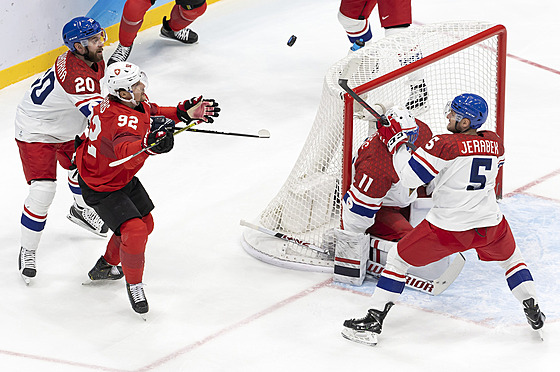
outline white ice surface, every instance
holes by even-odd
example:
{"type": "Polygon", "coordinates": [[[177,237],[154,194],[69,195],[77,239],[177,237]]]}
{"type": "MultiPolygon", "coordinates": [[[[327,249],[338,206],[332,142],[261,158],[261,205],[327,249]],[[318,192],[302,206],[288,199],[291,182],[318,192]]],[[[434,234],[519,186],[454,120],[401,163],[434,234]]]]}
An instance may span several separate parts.
{"type": "MultiPolygon", "coordinates": [[[[337,20],[338,0],[223,0],[215,4],[192,27],[200,34],[200,43],[189,47],[160,38],[158,26],[139,34],[130,59],[148,72],[150,100],[167,106],[200,94],[217,99],[223,111],[215,124],[200,128],[254,133],[263,128],[270,130],[270,139],[239,138],[197,133],[180,134],[171,153],[150,158],[139,175],[157,207],[153,212],[156,227],[148,242],[144,280],[151,310],[145,323],[131,311],[123,282],[81,286],[87,272],[103,252],[106,241],[88,233],[65,219],[72,199],[61,167],[57,191],[38,252],[38,276],[27,288],[17,272],[21,210],[27,191],[13,134],[14,109],[33,78],[0,90],[0,107],[3,119],[0,136],[4,175],[0,188],[3,201],[0,211],[0,275],[2,279],[0,309],[0,371],[330,371],[351,370],[430,371],[554,371],[558,369],[560,294],[558,282],[560,199],[558,98],[560,94],[560,54],[557,49],[559,3],[548,2],[547,9],[535,8],[520,0],[413,1],[413,20],[419,24],[452,20],[482,20],[504,24],[508,29],[508,51],[505,141],[507,156],[505,171],[503,208],[533,274],[547,320],[544,342],[539,341],[526,323],[520,306],[510,293],[498,266],[479,262],[472,253],[457,281],[443,295],[434,298],[407,289],[388,317],[377,348],[350,343],[339,335],[343,319],[365,315],[374,281],[354,290],[331,284],[329,274],[292,271],[264,264],[242,251],[240,219],[254,219],[278,191],[293,166],[313,122],[326,69],[346,54],[349,44],[337,20]],[[293,47],[285,45],[292,33],[299,38],[293,47]]],[[[382,37],[375,9],[371,25],[376,38],[382,37]]],[[[106,47],[106,59],[115,46],[106,47]]]]}

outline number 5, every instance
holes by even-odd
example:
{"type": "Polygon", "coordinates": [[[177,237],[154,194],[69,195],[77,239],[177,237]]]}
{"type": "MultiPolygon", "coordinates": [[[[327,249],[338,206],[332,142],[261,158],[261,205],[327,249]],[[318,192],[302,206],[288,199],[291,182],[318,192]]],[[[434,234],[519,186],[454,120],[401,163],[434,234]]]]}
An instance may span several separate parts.
{"type": "Polygon", "coordinates": [[[492,164],[492,160],[488,158],[473,158],[470,176],[470,182],[480,184],[478,185],[471,185],[467,186],[467,190],[471,191],[476,190],[484,189],[487,180],[485,175],[479,173],[480,171],[480,167],[484,167],[485,170],[488,171],[491,169],[492,164]]]}

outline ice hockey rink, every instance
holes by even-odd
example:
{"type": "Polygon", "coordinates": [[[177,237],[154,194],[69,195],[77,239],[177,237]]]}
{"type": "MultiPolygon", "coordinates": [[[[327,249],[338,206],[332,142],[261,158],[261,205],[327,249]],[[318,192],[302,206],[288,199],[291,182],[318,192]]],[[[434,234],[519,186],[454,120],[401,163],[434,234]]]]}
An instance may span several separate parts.
{"type": "MultiPolygon", "coordinates": [[[[88,272],[104,250],[106,242],[65,219],[72,200],[66,181],[66,172],[59,168],[57,192],[37,254],[38,275],[27,287],[17,271],[21,209],[27,190],[14,137],[13,121],[17,104],[35,77],[0,90],[2,121],[0,142],[3,161],[0,268],[2,300],[0,304],[0,371],[378,371],[557,371],[560,330],[560,285],[557,278],[560,267],[560,167],[558,98],[560,94],[560,53],[557,46],[559,3],[549,1],[546,10],[534,8],[519,0],[471,1],[441,0],[413,1],[413,21],[418,24],[456,20],[480,20],[504,24],[508,30],[505,139],[504,198],[500,203],[535,279],[542,310],[547,315],[543,343],[527,324],[521,306],[509,292],[501,269],[495,264],[482,263],[470,252],[462,273],[447,291],[435,298],[407,288],[387,318],[378,345],[374,348],[349,342],[340,336],[343,319],[364,316],[376,281],[368,280],[363,287],[349,288],[332,283],[330,274],[295,271],[268,265],[249,256],[242,248],[240,219],[254,220],[284,183],[311,128],[321,94],[324,75],[329,66],[345,56],[350,45],[337,19],[339,0],[223,0],[209,6],[207,12],[193,24],[201,43],[190,47],[159,38],[159,26],[140,33],[129,60],[142,66],[149,78],[148,94],[153,102],[168,106],[200,94],[218,100],[223,112],[213,125],[203,124],[199,128],[251,133],[268,128],[270,139],[244,138],[185,132],[176,138],[174,151],[149,158],[139,176],[157,206],[153,213],[156,227],[148,242],[144,280],[150,311],[145,323],[131,310],[123,281],[82,286],[88,272]],[[285,45],[292,34],[298,38],[293,47],[285,45]]],[[[371,20],[375,38],[383,37],[375,9],[371,20]]],[[[106,47],[106,60],[113,51],[114,45],[106,47]]]]}

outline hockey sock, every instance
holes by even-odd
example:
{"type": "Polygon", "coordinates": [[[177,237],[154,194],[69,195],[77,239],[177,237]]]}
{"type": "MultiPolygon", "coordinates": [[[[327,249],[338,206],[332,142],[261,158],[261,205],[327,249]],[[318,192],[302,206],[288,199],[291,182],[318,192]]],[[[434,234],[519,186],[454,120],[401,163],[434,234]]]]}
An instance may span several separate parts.
{"type": "Polygon", "coordinates": [[[121,260],[120,257],[120,249],[122,242],[121,237],[113,234],[110,239],[107,245],[106,251],[103,257],[108,263],[115,266],[119,264],[121,260]]]}
{"type": "Polygon", "coordinates": [[[147,233],[149,236],[152,232],[154,228],[154,222],[151,213],[149,213],[149,214],[143,217],[142,216],[142,220],[145,224],[147,229],[147,233]]]}
{"type": "Polygon", "coordinates": [[[130,0],[125,3],[121,20],[119,27],[119,41],[121,45],[128,47],[132,45],[143,22],[144,15],[151,6],[152,4],[150,0],[130,0]]]}
{"type": "Polygon", "coordinates": [[[406,281],[406,273],[410,265],[403,260],[399,255],[396,247],[393,247],[388,253],[386,266],[382,273],[372,297],[372,308],[378,310],[383,311],[386,304],[390,302],[395,303],[404,289],[406,281]]]}
{"type": "Polygon", "coordinates": [[[370,25],[368,19],[356,19],[350,18],[339,12],[338,15],[338,20],[345,30],[350,41],[352,43],[360,39],[365,42],[371,41],[372,35],[370,25]]]}
{"type": "Polygon", "coordinates": [[[25,201],[21,218],[21,246],[27,249],[36,250],[46,223],[48,210],[54,198],[56,191],[56,181],[32,181],[29,190],[29,194],[25,201]]]}
{"type": "Polygon", "coordinates": [[[81,208],[90,208],[85,202],[82,195],[81,189],[78,182],[78,173],[77,168],[72,170],[68,170],[68,185],[73,195],[74,200],[77,205],[81,208]]]}
{"type": "Polygon", "coordinates": [[[201,6],[191,9],[186,9],[181,6],[176,4],[173,8],[170,15],[169,26],[173,31],[178,31],[186,27],[187,27],[205,12],[207,8],[207,4],[204,2],[201,6]]]}
{"type": "Polygon", "coordinates": [[[532,276],[524,261],[524,260],[518,247],[516,247],[513,253],[508,260],[499,262],[500,266],[506,270],[505,275],[508,286],[513,294],[520,303],[529,298],[534,298],[537,302],[537,295],[532,276]]]}
{"type": "Polygon", "coordinates": [[[134,218],[123,223],[120,228],[121,233],[120,256],[123,270],[126,278],[126,283],[133,284],[141,283],[142,281],[145,258],[144,254],[148,236],[148,230],[146,225],[140,218],[134,218]]]}

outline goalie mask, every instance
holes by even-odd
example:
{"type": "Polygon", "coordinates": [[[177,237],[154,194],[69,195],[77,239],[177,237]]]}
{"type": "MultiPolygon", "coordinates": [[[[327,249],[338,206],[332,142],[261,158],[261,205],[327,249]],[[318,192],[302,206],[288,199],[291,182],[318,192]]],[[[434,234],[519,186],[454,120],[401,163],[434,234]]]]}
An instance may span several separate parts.
{"type": "Polygon", "coordinates": [[[140,82],[147,88],[148,84],[147,76],[138,66],[128,62],[115,62],[108,67],[106,71],[106,83],[110,94],[124,101],[131,102],[137,104],[137,103],[134,99],[134,86],[140,82]],[[118,93],[122,90],[129,92],[132,96],[132,98],[128,100],[122,98],[118,93]]]}
{"type": "Polygon", "coordinates": [[[403,130],[407,135],[410,143],[414,143],[418,137],[419,133],[419,128],[414,117],[410,113],[407,109],[399,106],[395,106],[386,111],[385,117],[390,118],[398,122],[403,130]]]}

